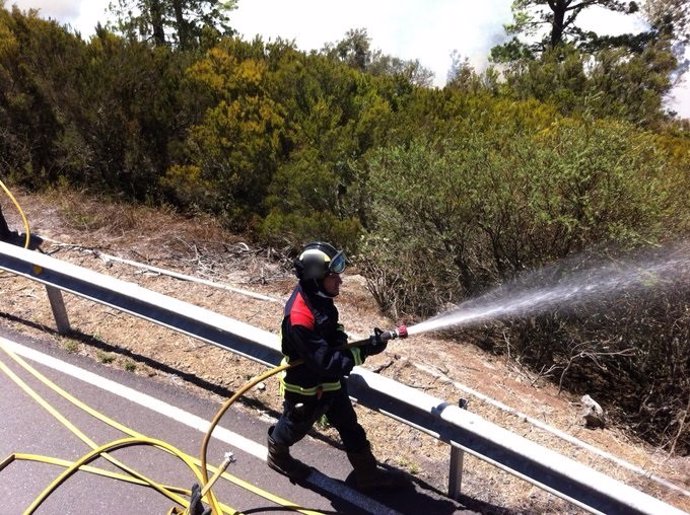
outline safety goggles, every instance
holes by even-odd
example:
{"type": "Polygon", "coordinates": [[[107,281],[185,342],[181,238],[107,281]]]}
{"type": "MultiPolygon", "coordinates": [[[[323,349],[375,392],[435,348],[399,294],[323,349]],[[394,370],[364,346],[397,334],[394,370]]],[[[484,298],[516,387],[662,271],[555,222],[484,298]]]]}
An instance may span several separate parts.
{"type": "Polygon", "coordinates": [[[329,273],[339,274],[343,273],[346,267],[347,262],[346,257],[343,251],[340,251],[333,257],[329,264],[328,269],[329,273]]]}

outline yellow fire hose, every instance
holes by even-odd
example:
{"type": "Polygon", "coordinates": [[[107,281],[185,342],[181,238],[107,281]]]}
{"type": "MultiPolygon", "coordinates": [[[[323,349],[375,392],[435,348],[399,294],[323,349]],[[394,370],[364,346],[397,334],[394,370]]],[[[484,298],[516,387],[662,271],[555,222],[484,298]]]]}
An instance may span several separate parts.
{"type": "MultiPolygon", "coordinates": [[[[201,474],[188,457],[183,453],[174,447],[161,440],[146,438],[130,438],[121,439],[96,448],[72,464],[49,485],[34,501],[29,508],[25,511],[25,515],[30,515],[44,502],[47,497],[67,479],[77,471],[82,465],[86,465],[100,456],[106,457],[108,451],[115,450],[122,448],[139,445],[145,445],[154,446],[165,450],[175,455],[184,461],[199,479],[201,479],[201,474]]],[[[153,481],[148,482],[155,489],[164,495],[169,496],[172,495],[162,487],[153,481]]],[[[186,507],[190,503],[176,495],[172,499],[186,507]]],[[[131,469],[125,468],[128,472],[142,479],[143,477],[131,469]]]]}
{"type": "MultiPolygon", "coordinates": [[[[62,389],[26,363],[23,359],[9,351],[0,344],[0,349],[4,350],[12,359],[49,388],[77,407],[103,422],[133,438],[146,438],[145,436],[103,415],[62,389]]],[[[237,486],[253,493],[282,507],[308,515],[318,515],[319,512],[302,508],[293,502],[289,501],[269,492],[260,489],[254,485],[228,473],[223,473],[221,477],[237,486]]],[[[43,462],[61,466],[65,466],[65,461],[54,458],[40,457],[16,453],[0,464],[0,471],[15,459],[24,459],[43,462]]],[[[69,428],[72,424],[41,398],[40,404],[61,422],[69,428]]],[[[13,380],[33,398],[40,398],[33,390],[10,371],[9,377],[13,380]]],[[[150,486],[151,480],[143,480],[121,475],[114,475],[115,479],[125,480],[137,485],[150,486]]],[[[167,491],[188,496],[192,493],[187,489],[176,487],[161,486],[167,491]]],[[[220,510],[216,513],[237,514],[236,510],[219,502],[220,510]]],[[[110,473],[89,467],[82,470],[108,476],[110,473]]],[[[189,457],[196,467],[200,467],[201,463],[197,458],[189,457]]],[[[0,370],[7,372],[7,368],[0,360],[0,370]]],[[[215,467],[208,467],[211,471],[217,474],[219,470],[215,467]]],[[[189,503],[185,501],[179,505],[187,507],[189,503]]]]}
{"type": "MultiPolygon", "coordinates": [[[[24,461],[41,463],[59,466],[63,468],[68,468],[75,462],[58,458],[40,455],[23,453],[13,453],[0,463],[0,471],[15,461],[24,461]]],[[[140,486],[150,486],[149,483],[130,476],[87,465],[82,465],[78,470],[103,477],[120,481],[127,482],[140,486]]],[[[191,494],[191,490],[171,485],[162,485],[166,490],[189,497],[191,494]]]]}
{"type": "Polygon", "coordinates": [[[268,371],[253,378],[245,384],[223,404],[214,417],[207,432],[206,433],[201,446],[200,457],[202,480],[202,488],[209,493],[210,498],[214,497],[211,488],[214,482],[209,482],[207,470],[207,452],[212,433],[224,415],[234,402],[257,384],[278,373],[291,367],[302,363],[301,360],[290,364],[286,364],[278,366],[268,371]]]}
{"type": "MultiPolygon", "coordinates": [[[[11,370],[4,363],[0,361],[0,369],[41,406],[85,443],[92,449],[99,449],[98,445],[75,426],[53,407],[49,404],[23,381],[11,370]]],[[[185,506],[188,504],[183,498],[173,493],[168,492],[162,487],[150,479],[105,453],[107,449],[101,451],[106,459],[122,470],[141,481],[146,483],[175,502],[185,506]]],[[[33,503],[33,510],[24,513],[30,513],[37,508],[50,493],[69,476],[65,476],[59,483],[49,486],[38,498],[42,500],[37,504],[33,503]]],[[[133,441],[140,441],[150,446],[151,439],[140,435],[136,437],[129,437],[133,441]]],[[[186,463],[188,463],[187,459],[181,456],[181,451],[171,450],[171,446],[163,446],[164,449],[179,457],[186,463]]]]}

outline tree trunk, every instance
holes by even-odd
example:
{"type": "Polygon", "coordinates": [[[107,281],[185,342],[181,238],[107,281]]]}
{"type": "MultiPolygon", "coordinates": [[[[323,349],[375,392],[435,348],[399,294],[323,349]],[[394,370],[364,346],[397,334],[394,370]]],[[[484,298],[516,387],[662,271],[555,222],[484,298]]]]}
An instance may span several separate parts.
{"type": "Polygon", "coordinates": [[[163,20],[163,8],[161,4],[161,0],[150,0],[150,15],[153,35],[154,41],[156,45],[162,45],[166,44],[163,20]]]}
{"type": "Polygon", "coordinates": [[[184,0],[173,0],[173,8],[179,41],[180,49],[185,50],[189,48],[189,26],[184,18],[183,5],[184,0]]]}
{"type": "Polygon", "coordinates": [[[554,14],[554,18],[552,26],[550,45],[552,49],[562,42],[564,27],[565,14],[567,9],[568,0],[556,0],[548,2],[554,14]]]}

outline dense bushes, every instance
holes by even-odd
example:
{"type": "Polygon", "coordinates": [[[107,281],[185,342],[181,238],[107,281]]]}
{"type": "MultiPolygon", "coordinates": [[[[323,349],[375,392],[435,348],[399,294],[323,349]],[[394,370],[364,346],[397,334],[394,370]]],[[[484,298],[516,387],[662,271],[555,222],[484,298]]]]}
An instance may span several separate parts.
{"type": "Polygon", "coordinates": [[[198,117],[197,112],[204,109],[203,99],[189,89],[183,74],[193,55],[173,52],[167,48],[153,48],[143,43],[126,41],[102,29],[88,44],[58,25],[14,9],[11,13],[0,9],[0,31],[5,33],[0,54],[0,117],[3,127],[0,144],[3,153],[2,172],[29,186],[38,187],[60,181],[83,185],[140,200],[161,197],[158,180],[170,165],[188,128],[198,117]]]}
{"type": "Polygon", "coordinates": [[[385,267],[387,253],[396,256],[409,251],[419,259],[408,259],[409,270],[396,267],[406,283],[425,280],[425,296],[396,304],[396,312],[429,314],[447,301],[461,299],[528,270],[607,240],[633,246],[643,241],[657,240],[666,230],[663,224],[672,218],[689,216],[673,200],[681,185],[673,181],[688,180],[682,169],[676,169],[654,144],[654,139],[626,124],[611,121],[585,122],[563,119],[541,128],[533,127],[525,131],[499,127],[490,132],[477,131],[470,121],[452,138],[439,141],[418,140],[406,146],[396,146],[379,149],[370,161],[371,222],[364,253],[370,266],[385,267]]]}

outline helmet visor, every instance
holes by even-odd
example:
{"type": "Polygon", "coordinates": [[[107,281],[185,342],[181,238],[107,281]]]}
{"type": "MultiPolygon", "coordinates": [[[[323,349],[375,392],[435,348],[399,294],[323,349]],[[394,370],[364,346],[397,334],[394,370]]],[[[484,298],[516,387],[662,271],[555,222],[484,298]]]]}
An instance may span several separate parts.
{"type": "Polygon", "coordinates": [[[329,265],[328,270],[331,273],[339,274],[343,273],[346,267],[347,262],[346,257],[343,251],[340,251],[334,256],[329,265]]]}

